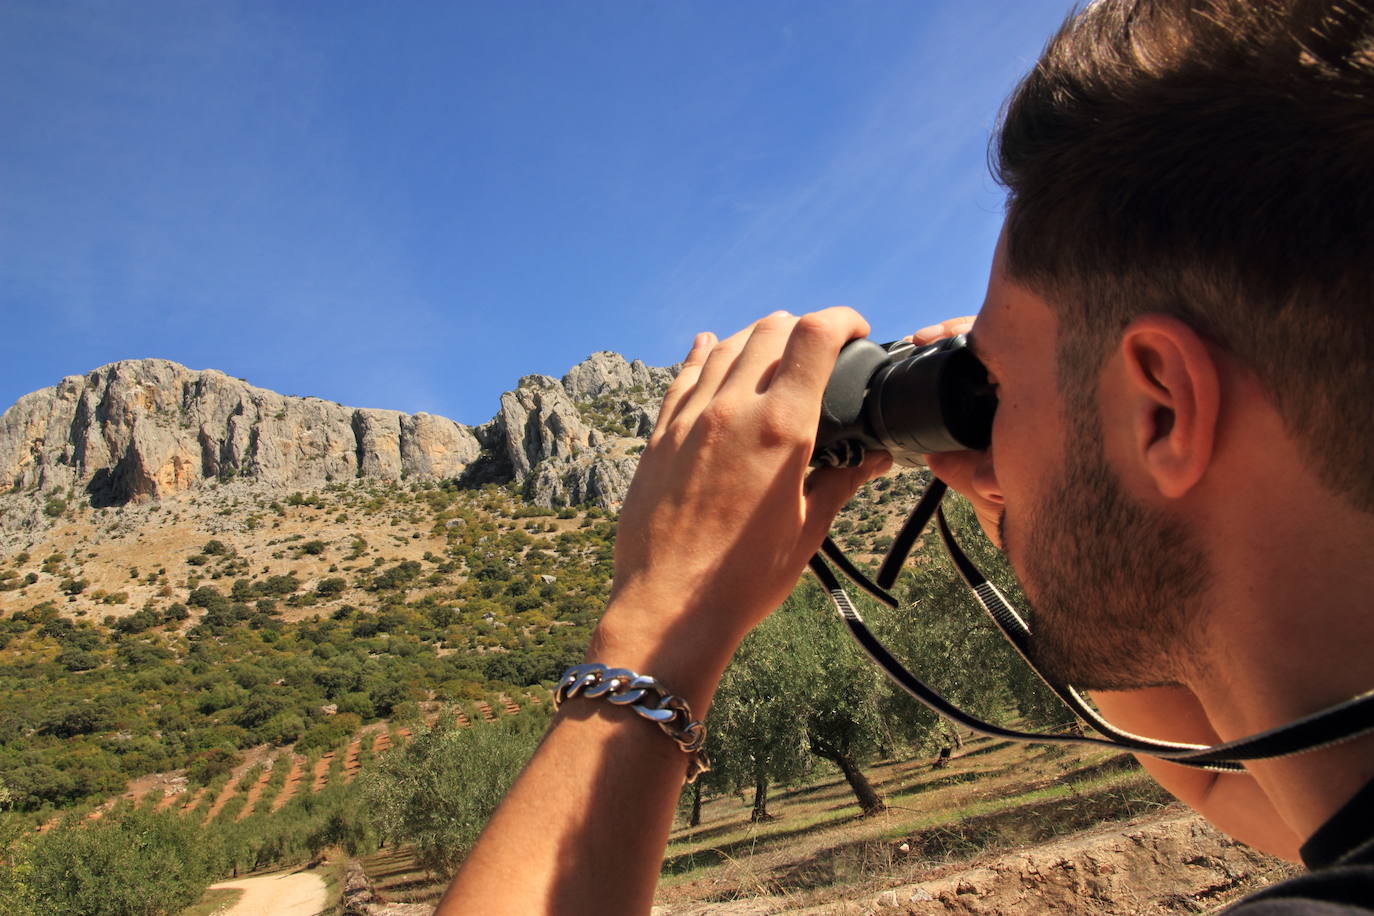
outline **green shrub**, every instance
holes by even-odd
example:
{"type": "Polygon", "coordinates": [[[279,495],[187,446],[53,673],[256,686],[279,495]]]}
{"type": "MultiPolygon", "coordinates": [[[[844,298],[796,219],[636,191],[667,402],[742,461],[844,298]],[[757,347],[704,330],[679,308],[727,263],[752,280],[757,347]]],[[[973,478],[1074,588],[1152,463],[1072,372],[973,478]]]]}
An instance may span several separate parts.
{"type": "Polygon", "coordinates": [[[346,589],[347,585],[346,580],[340,577],[331,577],[322,580],[317,583],[315,590],[316,595],[322,598],[327,598],[336,596],[346,589]]]}
{"type": "Polygon", "coordinates": [[[285,575],[274,575],[253,587],[256,593],[262,595],[288,595],[297,591],[300,585],[299,581],[293,573],[285,575]]]}
{"type": "Polygon", "coordinates": [[[35,839],[22,851],[23,861],[10,863],[11,869],[23,868],[27,875],[18,911],[39,916],[66,916],[77,913],[98,916],[173,916],[195,902],[212,880],[207,849],[199,828],[191,821],[166,812],[156,813],[144,810],[122,810],[89,824],[66,823],[35,839]]]}
{"type": "Polygon", "coordinates": [[[99,667],[102,662],[101,657],[97,654],[79,649],[69,649],[62,652],[58,657],[57,662],[69,671],[76,672],[92,670],[99,667]]]}
{"type": "Polygon", "coordinates": [[[59,586],[63,593],[72,596],[78,595],[84,591],[89,583],[86,579],[65,578],[59,586]]]}
{"type": "Polygon", "coordinates": [[[342,712],[308,728],[295,746],[296,752],[304,754],[312,750],[326,750],[337,746],[361,727],[361,719],[357,714],[342,712]]]}
{"type": "Polygon", "coordinates": [[[194,754],[187,769],[187,777],[193,784],[207,785],[218,777],[227,776],[240,761],[239,754],[221,747],[217,747],[194,754]]]}

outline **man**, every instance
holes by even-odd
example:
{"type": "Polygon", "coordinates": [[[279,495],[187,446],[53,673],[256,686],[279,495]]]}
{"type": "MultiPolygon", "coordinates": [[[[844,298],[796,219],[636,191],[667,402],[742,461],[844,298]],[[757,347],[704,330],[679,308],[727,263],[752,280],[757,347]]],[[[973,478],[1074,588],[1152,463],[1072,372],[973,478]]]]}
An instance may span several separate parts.
{"type": "MultiPolygon", "coordinates": [[[[996,146],[998,173],[1010,190],[1006,222],[972,340],[1000,392],[989,450],[932,457],[932,469],[971,499],[990,535],[1001,540],[1033,603],[1036,659],[1058,678],[1093,689],[1104,712],[1129,729],[1165,739],[1216,742],[1269,729],[1371,689],[1374,523],[1374,295],[1374,12],[1352,0],[1101,0],[1074,16],[1009,101],[996,146]]],[[[654,676],[704,718],[718,678],[744,634],[785,598],[840,507],[861,483],[887,469],[887,457],[873,454],[861,468],[805,474],[821,393],[839,347],[870,330],[854,311],[835,308],[799,318],[777,312],[725,340],[699,335],[669,393],[621,515],[613,595],[586,658],[654,676]]],[[[674,742],[621,706],[580,698],[567,703],[445,898],[440,912],[647,912],[686,760],[674,742]]],[[[1219,777],[1147,760],[1156,777],[1234,836],[1288,857],[1301,852],[1314,872],[1236,909],[1247,914],[1367,912],[1374,908],[1374,738],[1366,736],[1219,777]]],[[[965,328],[957,321],[918,334],[925,341],[965,328]]]]}

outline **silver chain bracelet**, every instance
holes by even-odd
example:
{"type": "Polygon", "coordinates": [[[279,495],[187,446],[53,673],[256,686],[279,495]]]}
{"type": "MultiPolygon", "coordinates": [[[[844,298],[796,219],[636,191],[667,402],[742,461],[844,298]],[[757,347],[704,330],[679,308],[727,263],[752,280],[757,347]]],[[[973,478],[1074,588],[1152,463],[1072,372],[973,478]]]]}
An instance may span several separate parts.
{"type": "Polygon", "coordinates": [[[631,707],[638,715],[657,724],[662,731],[675,741],[683,752],[690,755],[685,782],[691,785],[701,774],[710,770],[710,764],[703,749],[706,738],[706,727],[702,721],[692,719],[688,703],[680,697],[671,694],[652,677],[639,675],[625,668],[611,668],[598,663],[587,663],[570,667],[563,674],[554,693],[555,709],[571,697],[604,698],[612,704],[631,707]]]}

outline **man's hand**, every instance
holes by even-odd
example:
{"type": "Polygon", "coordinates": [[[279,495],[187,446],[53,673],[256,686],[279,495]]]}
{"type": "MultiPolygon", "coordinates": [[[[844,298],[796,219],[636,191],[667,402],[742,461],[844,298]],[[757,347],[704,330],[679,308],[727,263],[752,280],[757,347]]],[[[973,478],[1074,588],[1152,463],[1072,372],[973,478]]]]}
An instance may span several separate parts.
{"type": "MultiPolygon", "coordinates": [[[[824,388],[842,344],[869,331],[863,319],[850,309],[835,308],[798,318],[778,312],[723,341],[701,334],[669,391],[623,508],[617,535],[615,580],[610,604],[593,639],[587,658],[653,676],[703,717],[721,672],[748,630],[784,600],[822,540],[836,511],[866,479],[885,470],[891,459],[878,453],[858,469],[807,471],[824,388]]],[[[562,706],[538,751],[505,798],[441,903],[437,913],[611,913],[648,912],[687,760],[671,740],[628,710],[592,700],[575,700],[562,706]]]]}
{"type": "Polygon", "coordinates": [[[722,669],[742,637],[786,597],[824,537],[835,514],[861,484],[890,467],[890,457],[876,452],[860,468],[808,471],[821,397],[842,345],[869,332],[867,323],[850,308],[832,308],[799,318],[779,311],[722,341],[700,334],[667,396],[623,507],[618,528],[613,594],[591,652],[609,663],[634,666],[653,651],[656,676],[686,691],[669,677],[688,664],[722,669]],[[671,641],[672,658],[653,650],[671,641]]]}

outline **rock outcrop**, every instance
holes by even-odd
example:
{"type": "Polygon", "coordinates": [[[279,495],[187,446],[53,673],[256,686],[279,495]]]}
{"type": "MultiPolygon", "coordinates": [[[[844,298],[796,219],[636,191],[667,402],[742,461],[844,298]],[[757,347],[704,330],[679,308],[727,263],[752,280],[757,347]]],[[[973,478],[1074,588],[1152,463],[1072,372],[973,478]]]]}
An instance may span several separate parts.
{"type": "Polygon", "coordinates": [[[535,466],[546,460],[563,461],[599,445],[599,435],[585,423],[564,387],[548,376],[532,375],[521,379],[516,389],[500,396],[500,412],[495,420],[517,479],[524,479],[532,472],[535,466]]]}
{"type": "Polygon", "coordinates": [[[358,860],[350,859],[345,870],[340,905],[344,916],[430,916],[435,909],[431,904],[395,903],[386,901],[378,894],[358,860]]]}
{"type": "Polygon", "coordinates": [[[645,393],[661,392],[673,378],[674,370],[648,367],[638,359],[628,363],[620,354],[609,351],[600,351],[592,355],[569,371],[562,379],[562,384],[570,397],[579,402],[586,402],[608,394],[645,393]]]}
{"type": "Polygon", "coordinates": [[[456,478],[476,483],[491,481],[524,483],[528,497],[544,505],[590,502],[610,506],[622,499],[637,460],[624,440],[648,435],[672,370],[654,368],[602,351],[575,367],[561,381],[538,375],[522,377],[516,389],[501,395],[497,416],[475,429],[435,415],[348,407],[316,398],[287,397],[213,370],[192,370],[171,361],[154,359],[120,361],[23,397],[0,417],[0,491],[85,492],[95,506],[163,498],[211,481],[244,478],[302,490],[346,479],[456,478]]]}

